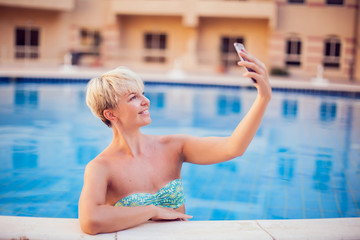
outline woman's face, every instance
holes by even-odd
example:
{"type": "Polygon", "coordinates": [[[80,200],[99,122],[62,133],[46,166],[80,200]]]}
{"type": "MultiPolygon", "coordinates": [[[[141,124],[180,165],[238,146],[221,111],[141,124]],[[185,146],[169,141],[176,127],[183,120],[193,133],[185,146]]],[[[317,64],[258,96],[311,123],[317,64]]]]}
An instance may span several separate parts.
{"type": "Polygon", "coordinates": [[[116,110],[114,112],[121,123],[126,129],[131,129],[129,128],[135,127],[139,128],[140,127],[145,126],[151,123],[150,113],[149,112],[150,102],[148,98],[146,98],[142,92],[138,91],[139,92],[130,92],[121,96],[116,110]]]}

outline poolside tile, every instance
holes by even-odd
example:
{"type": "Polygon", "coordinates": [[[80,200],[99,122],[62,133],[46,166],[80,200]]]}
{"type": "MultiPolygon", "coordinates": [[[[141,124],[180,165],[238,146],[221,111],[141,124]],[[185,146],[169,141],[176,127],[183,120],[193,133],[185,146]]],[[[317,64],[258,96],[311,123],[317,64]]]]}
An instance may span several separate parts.
{"type": "Polygon", "coordinates": [[[250,198],[250,194],[251,194],[249,190],[245,189],[237,191],[236,192],[233,197],[234,197],[234,201],[239,202],[248,202],[248,201],[250,198]]]}
{"type": "Polygon", "coordinates": [[[220,218],[222,219],[226,219],[227,215],[228,215],[228,211],[227,210],[217,209],[213,209],[209,220],[215,220],[220,218]]]}
{"type": "Polygon", "coordinates": [[[306,208],[305,213],[306,219],[312,219],[323,218],[323,216],[319,210],[307,209],[306,208]]]}
{"type": "Polygon", "coordinates": [[[284,219],[285,213],[285,212],[284,208],[276,208],[272,207],[268,209],[267,214],[267,218],[276,219],[284,219]]]}
{"type": "Polygon", "coordinates": [[[233,197],[234,191],[232,190],[222,189],[222,190],[216,199],[216,200],[225,201],[231,201],[233,197]]]}
{"type": "Polygon", "coordinates": [[[301,207],[300,205],[300,208],[288,209],[290,208],[286,209],[285,217],[286,216],[285,218],[288,219],[294,219],[305,218],[306,216],[305,217],[305,212],[301,207]]]}
{"type": "Polygon", "coordinates": [[[337,211],[338,207],[338,205],[337,205],[335,200],[333,199],[322,199],[321,202],[322,209],[325,211],[337,211]]]}
{"type": "Polygon", "coordinates": [[[198,220],[196,221],[203,220],[208,220],[210,217],[212,213],[212,210],[208,208],[197,207],[195,208],[191,208],[187,209],[187,213],[193,216],[193,220],[198,220]]]}
{"type": "Polygon", "coordinates": [[[324,210],[323,213],[324,213],[324,217],[327,218],[338,218],[342,217],[340,213],[337,211],[328,211],[324,210]]]}
{"type": "Polygon", "coordinates": [[[273,236],[273,239],[281,239],[285,240],[287,239],[291,240],[298,239],[325,239],[329,240],[348,239],[358,239],[360,235],[360,222],[358,219],[354,219],[344,218],[340,219],[320,219],[296,220],[280,221],[262,220],[258,221],[261,226],[268,232],[273,236]]]}
{"type": "Polygon", "coordinates": [[[305,200],[305,208],[310,210],[313,211],[319,211],[321,207],[321,206],[318,200],[316,199],[312,200],[305,200]]]}

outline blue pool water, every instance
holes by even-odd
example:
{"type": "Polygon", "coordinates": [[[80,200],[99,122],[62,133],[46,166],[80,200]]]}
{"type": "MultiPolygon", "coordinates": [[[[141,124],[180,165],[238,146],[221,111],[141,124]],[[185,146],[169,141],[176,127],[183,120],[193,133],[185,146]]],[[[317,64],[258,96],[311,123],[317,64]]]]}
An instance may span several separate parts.
{"type": "MultiPolygon", "coordinates": [[[[354,98],[306,94],[298,92],[275,91],[260,128],[244,156],[225,163],[203,166],[184,164],[182,175],[185,190],[187,212],[194,216],[194,220],[273,219],[352,217],[360,217],[360,98],[354,98]]],[[[0,215],[77,218],[77,203],[83,183],[84,166],[111,142],[112,132],[91,114],[85,103],[84,83],[66,84],[5,83],[0,86],[0,215]]],[[[146,87],[146,94],[151,101],[152,124],[142,129],[144,133],[155,134],[185,133],[200,136],[228,136],[250,107],[256,95],[255,90],[240,88],[194,87],[186,86],[167,86],[149,83],[146,87]]]]}

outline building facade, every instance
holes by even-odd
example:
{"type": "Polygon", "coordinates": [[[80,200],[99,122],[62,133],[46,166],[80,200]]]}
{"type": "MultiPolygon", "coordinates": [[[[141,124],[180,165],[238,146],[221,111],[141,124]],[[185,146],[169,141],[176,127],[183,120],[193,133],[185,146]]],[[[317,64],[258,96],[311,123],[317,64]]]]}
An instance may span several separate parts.
{"type": "Polygon", "coordinates": [[[194,0],[34,0],[0,0],[0,66],[16,66],[55,67],[70,62],[75,65],[112,67],[124,65],[137,70],[154,71],[167,71],[174,68],[180,68],[188,72],[199,73],[220,72],[235,72],[240,70],[236,65],[238,58],[232,44],[236,41],[242,42],[250,53],[262,60],[273,73],[280,74],[286,72],[295,77],[302,78],[313,78],[321,71],[326,79],[341,81],[360,81],[360,52],[359,48],[360,26],[359,1],[355,0],[194,0]]]}

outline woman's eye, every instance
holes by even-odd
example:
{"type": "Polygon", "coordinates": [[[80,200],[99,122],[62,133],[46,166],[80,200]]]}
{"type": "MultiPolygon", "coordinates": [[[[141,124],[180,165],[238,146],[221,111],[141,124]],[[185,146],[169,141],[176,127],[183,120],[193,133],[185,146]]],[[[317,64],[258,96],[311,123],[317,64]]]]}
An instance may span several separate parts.
{"type": "Polygon", "coordinates": [[[130,100],[130,101],[135,99],[136,97],[136,95],[135,95],[131,97],[130,100]]]}

